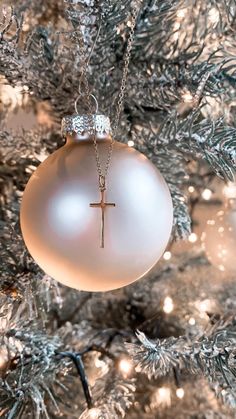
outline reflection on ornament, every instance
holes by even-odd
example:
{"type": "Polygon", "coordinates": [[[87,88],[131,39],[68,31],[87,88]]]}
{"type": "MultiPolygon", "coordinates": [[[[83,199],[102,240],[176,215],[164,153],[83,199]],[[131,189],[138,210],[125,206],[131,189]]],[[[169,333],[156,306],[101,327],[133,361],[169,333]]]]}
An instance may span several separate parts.
{"type": "Polygon", "coordinates": [[[236,213],[235,200],[228,207],[223,210],[219,211],[213,219],[207,221],[207,223],[205,231],[202,235],[202,241],[203,247],[210,262],[215,266],[222,271],[226,271],[236,273],[235,251],[236,247],[236,213]]]}
{"type": "Polygon", "coordinates": [[[94,115],[92,129],[90,125],[92,119],[87,116],[76,116],[63,119],[63,129],[67,136],[67,143],[41,163],[28,182],[23,196],[21,208],[21,228],[27,248],[40,267],[49,275],[58,281],[73,288],[89,291],[107,291],[127,285],[140,278],[150,270],[161,257],[168,243],[172,227],[173,212],[171,196],[166,183],[157,168],[142,154],[127,145],[114,141],[112,159],[112,163],[108,172],[105,198],[107,203],[115,203],[115,207],[91,208],[90,204],[99,202],[101,198],[98,183],[97,169],[92,136],[95,128],[98,142],[99,153],[102,165],[106,162],[110,138],[109,119],[101,115],[94,115]],[[99,247],[101,238],[104,242],[104,248],[99,247]]]}

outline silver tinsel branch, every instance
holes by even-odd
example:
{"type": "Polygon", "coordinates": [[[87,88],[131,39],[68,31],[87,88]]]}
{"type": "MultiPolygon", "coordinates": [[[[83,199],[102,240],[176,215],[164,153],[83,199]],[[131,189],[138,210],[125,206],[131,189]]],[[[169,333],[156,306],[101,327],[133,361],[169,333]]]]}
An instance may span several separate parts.
{"type": "Polygon", "coordinates": [[[136,389],[135,383],[135,379],[124,379],[121,377],[117,376],[117,370],[110,371],[105,383],[98,382],[93,389],[93,392],[95,396],[95,407],[89,410],[85,410],[79,419],[88,419],[97,418],[108,419],[112,418],[117,419],[125,417],[126,412],[132,405],[134,401],[135,397],[134,393],[136,389]]]}
{"type": "Polygon", "coordinates": [[[236,384],[236,363],[235,359],[236,353],[236,348],[235,317],[225,321],[221,321],[217,322],[202,335],[198,337],[188,336],[183,336],[176,338],[172,337],[165,339],[159,339],[154,341],[147,338],[144,333],[137,331],[136,335],[142,345],[127,343],[127,347],[135,362],[137,371],[145,373],[150,377],[160,377],[172,373],[174,368],[184,373],[185,370],[194,374],[201,373],[208,379],[218,394],[228,403],[235,408],[236,404],[235,392],[236,384]]]}
{"type": "Polygon", "coordinates": [[[59,409],[51,388],[55,378],[59,365],[58,361],[55,357],[55,351],[60,347],[61,343],[59,337],[50,337],[41,331],[37,331],[38,325],[33,323],[22,325],[20,329],[14,328],[14,324],[10,321],[8,332],[2,331],[1,338],[1,359],[5,359],[5,364],[1,371],[1,379],[0,400],[1,412],[6,418],[11,419],[15,417],[30,417],[32,410],[35,411],[35,417],[43,416],[49,418],[45,402],[45,398],[49,398],[59,412],[59,409]]]}

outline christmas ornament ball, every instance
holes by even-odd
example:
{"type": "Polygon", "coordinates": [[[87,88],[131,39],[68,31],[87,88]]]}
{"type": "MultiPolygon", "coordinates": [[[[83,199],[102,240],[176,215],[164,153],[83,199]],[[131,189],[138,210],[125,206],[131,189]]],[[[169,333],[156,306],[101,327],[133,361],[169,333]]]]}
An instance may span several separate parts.
{"type": "MultiPolygon", "coordinates": [[[[102,211],[100,207],[91,207],[90,203],[99,203],[101,199],[98,183],[98,178],[94,147],[91,135],[91,128],[86,117],[78,116],[64,118],[63,128],[67,138],[66,144],[41,163],[28,182],[22,199],[20,220],[23,237],[29,252],[41,268],[49,275],[63,284],[76,289],[88,291],[107,291],[130,284],[144,275],[153,267],[163,253],[170,237],[172,226],[173,212],[171,196],[167,185],[159,171],[145,156],[134,149],[116,141],[114,141],[112,159],[107,178],[105,196],[106,202],[115,203],[115,206],[106,206],[104,213],[104,248],[100,248],[102,211]]],[[[94,115],[94,125],[102,166],[106,162],[110,138],[108,123],[102,115],[94,115]]]]}
{"type": "Polygon", "coordinates": [[[222,271],[226,271],[236,273],[235,253],[236,245],[236,208],[234,208],[230,205],[222,210],[218,211],[215,217],[207,221],[207,225],[205,231],[202,236],[203,247],[210,262],[215,266],[222,271]]]}

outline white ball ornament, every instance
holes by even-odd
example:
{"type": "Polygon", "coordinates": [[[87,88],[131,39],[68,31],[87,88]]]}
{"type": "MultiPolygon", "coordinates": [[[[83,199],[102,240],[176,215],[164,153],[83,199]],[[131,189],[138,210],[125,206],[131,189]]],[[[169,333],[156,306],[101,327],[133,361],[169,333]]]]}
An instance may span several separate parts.
{"type": "Polygon", "coordinates": [[[28,182],[22,200],[20,219],[23,238],[30,253],[41,268],[49,275],[58,281],[72,288],[89,291],[107,291],[127,285],[142,277],[154,266],[165,250],[171,233],[173,216],[172,200],[166,183],[159,171],[145,156],[129,146],[114,141],[112,159],[107,178],[106,186],[101,205],[101,196],[98,186],[98,177],[92,135],[95,130],[101,163],[105,164],[111,139],[110,132],[109,119],[102,115],[93,115],[92,119],[86,115],[76,115],[63,119],[63,130],[66,135],[66,144],[41,163],[28,182]],[[104,248],[100,247],[101,241],[101,222],[104,229],[104,248]]]}

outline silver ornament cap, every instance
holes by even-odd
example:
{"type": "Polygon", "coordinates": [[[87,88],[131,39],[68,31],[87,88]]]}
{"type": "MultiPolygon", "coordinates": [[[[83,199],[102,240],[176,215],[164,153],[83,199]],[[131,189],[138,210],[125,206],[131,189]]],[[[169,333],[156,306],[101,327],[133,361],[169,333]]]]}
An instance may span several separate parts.
{"type": "Polygon", "coordinates": [[[76,134],[76,137],[82,139],[89,138],[95,134],[99,138],[103,138],[108,137],[111,133],[111,126],[109,117],[102,114],[86,114],[82,115],[76,114],[75,115],[67,116],[62,119],[61,129],[63,136],[76,134]]]}
{"type": "Polygon", "coordinates": [[[87,114],[79,114],[77,106],[77,103],[81,95],[80,93],[75,101],[75,110],[76,114],[69,116],[63,117],[61,127],[62,135],[65,136],[70,135],[74,137],[75,140],[86,140],[90,138],[94,135],[98,138],[101,139],[109,137],[111,134],[111,126],[109,117],[99,113],[98,110],[98,103],[96,97],[90,93],[89,96],[94,102],[95,106],[94,113],[90,112],[87,114]]]}

